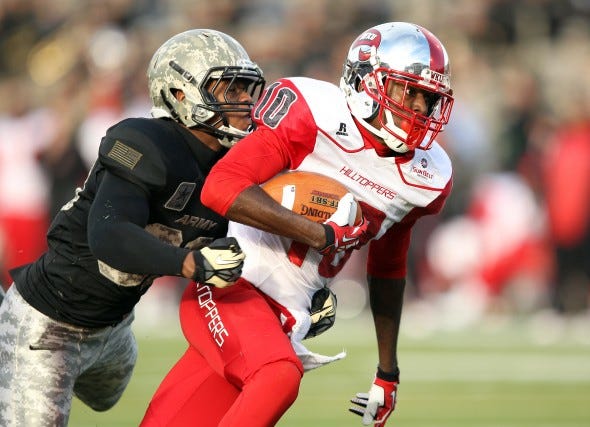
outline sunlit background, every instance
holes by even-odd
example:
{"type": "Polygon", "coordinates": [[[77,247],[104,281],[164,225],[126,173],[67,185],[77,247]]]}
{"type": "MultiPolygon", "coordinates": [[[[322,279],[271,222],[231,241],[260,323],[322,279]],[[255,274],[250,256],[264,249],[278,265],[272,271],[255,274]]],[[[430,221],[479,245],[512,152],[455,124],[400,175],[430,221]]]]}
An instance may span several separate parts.
{"type": "MultiPolygon", "coordinates": [[[[154,49],[173,34],[192,28],[213,28],[229,33],[243,44],[253,60],[263,68],[268,82],[283,76],[303,75],[338,82],[347,47],[362,30],[385,21],[410,21],[430,29],[444,43],[451,58],[452,82],[456,101],[450,124],[439,139],[454,163],[454,189],[441,215],[419,221],[413,236],[410,271],[402,333],[418,339],[444,331],[460,331],[483,322],[504,322],[515,317],[526,322],[531,340],[548,344],[566,335],[590,349],[590,231],[590,0],[420,0],[406,1],[360,0],[348,1],[326,0],[0,0],[0,281],[6,286],[11,283],[7,269],[35,259],[45,247],[44,233],[55,212],[72,197],[74,188],[82,184],[106,129],[124,117],[149,115],[145,70],[154,49]]],[[[165,319],[176,319],[176,303],[184,282],[166,278],[153,287],[138,307],[138,327],[154,328],[165,319]]],[[[362,250],[334,285],[339,297],[339,316],[350,321],[367,310],[362,250]]]]}

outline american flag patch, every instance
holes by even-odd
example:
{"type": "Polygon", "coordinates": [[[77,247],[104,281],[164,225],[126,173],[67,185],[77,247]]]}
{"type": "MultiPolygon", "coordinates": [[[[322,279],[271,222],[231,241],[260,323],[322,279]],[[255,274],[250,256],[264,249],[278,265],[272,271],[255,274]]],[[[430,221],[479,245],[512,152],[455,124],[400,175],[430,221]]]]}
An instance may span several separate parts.
{"type": "Polygon", "coordinates": [[[141,158],[143,154],[136,150],[126,145],[118,140],[116,140],[111,150],[109,151],[108,156],[114,160],[130,169],[134,169],[137,164],[141,158]]]}

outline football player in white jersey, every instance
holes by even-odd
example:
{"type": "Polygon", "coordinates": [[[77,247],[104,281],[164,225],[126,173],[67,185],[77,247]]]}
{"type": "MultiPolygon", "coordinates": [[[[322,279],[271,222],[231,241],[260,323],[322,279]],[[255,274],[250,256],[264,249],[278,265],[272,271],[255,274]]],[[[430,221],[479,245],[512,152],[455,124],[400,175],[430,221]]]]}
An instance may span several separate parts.
{"type": "Polygon", "coordinates": [[[350,45],[339,87],[327,82],[301,77],[280,79],[267,88],[252,112],[257,128],[217,163],[206,180],[201,197],[203,203],[231,220],[228,234],[237,238],[246,255],[241,278],[232,286],[221,289],[195,282],[186,289],[181,305],[181,323],[190,348],[161,384],[148,409],[142,425],[182,425],[197,422],[201,426],[273,426],[295,401],[303,372],[344,356],[323,356],[308,351],[300,341],[325,329],[311,317],[313,296],[323,295],[327,308],[333,296],[325,290],[350,257],[352,251],[368,243],[367,276],[377,341],[377,366],[368,393],[356,394],[351,411],[361,415],[363,425],[383,426],[395,406],[399,377],[397,348],[411,229],[420,216],[439,213],[452,187],[452,163],[435,138],[449,120],[453,102],[448,55],[440,41],[426,29],[410,23],[392,21],[366,30],[350,45]],[[362,208],[363,222],[354,226],[340,218],[352,204],[341,203],[335,215],[323,224],[315,223],[279,205],[259,187],[273,176],[292,170],[317,172],[334,178],[346,186],[362,208]]]}

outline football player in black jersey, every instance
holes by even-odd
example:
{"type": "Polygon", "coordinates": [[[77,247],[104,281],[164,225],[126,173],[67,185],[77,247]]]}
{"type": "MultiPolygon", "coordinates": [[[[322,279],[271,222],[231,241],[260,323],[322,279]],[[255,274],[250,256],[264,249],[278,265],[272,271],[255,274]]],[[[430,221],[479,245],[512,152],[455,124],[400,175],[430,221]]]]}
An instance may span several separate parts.
{"type": "Polygon", "coordinates": [[[117,402],[130,379],[137,355],[136,343],[130,327],[135,305],[157,277],[165,275],[181,276],[220,287],[229,286],[240,274],[244,257],[235,238],[226,238],[227,220],[200,204],[201,185],[212,166],[238,140],[251,131],[250,109],[265,84],[262,72],[238,42],[226,34],[212,30],[192,30],[178,34],[167,41],[155,52],[147,70],[153,118],[132,118],[121,121],[108,129],[100,145],[98,158],[85,183],[55,217],[47,234],[48,251],[35,262],[13,270],[14,283],[8,290],[0,309],[0,426],[67,426],[73,393],[97,412],[107,410],[117,402]]]}

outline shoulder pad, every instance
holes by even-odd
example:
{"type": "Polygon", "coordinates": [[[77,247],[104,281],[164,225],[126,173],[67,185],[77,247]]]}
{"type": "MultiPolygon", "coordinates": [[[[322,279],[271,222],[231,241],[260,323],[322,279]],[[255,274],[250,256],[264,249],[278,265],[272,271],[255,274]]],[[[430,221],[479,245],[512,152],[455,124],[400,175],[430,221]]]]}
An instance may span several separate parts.
{"type": "Polygon", "coordinates": [[[127,119],[111,127],[103,138],[99,148],[99,161],[108,171],[122,178],[137,184],[148,191],[154,188],[160,188],[166,184],[166,168],[162,159],[164,155],[156,141],[167,140],[163,136],[165,130],[157,124],[157,120],[147,119],[127,119]]]}

